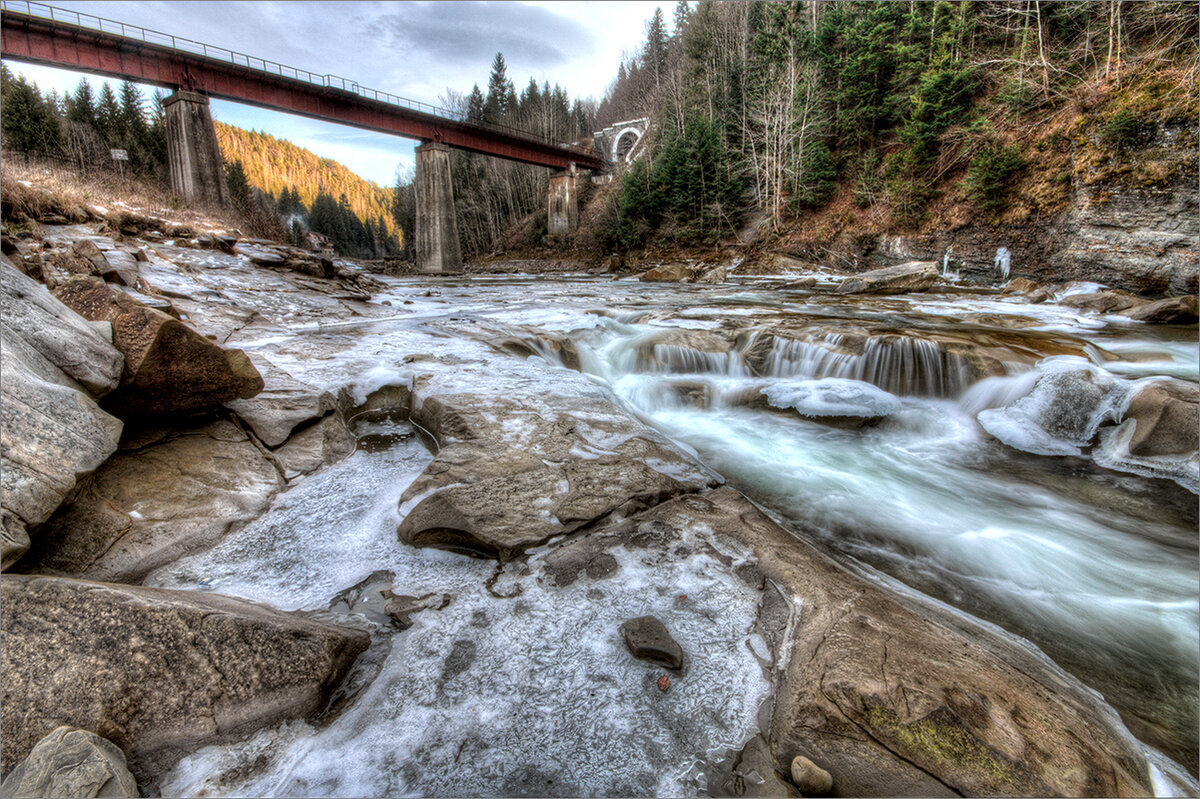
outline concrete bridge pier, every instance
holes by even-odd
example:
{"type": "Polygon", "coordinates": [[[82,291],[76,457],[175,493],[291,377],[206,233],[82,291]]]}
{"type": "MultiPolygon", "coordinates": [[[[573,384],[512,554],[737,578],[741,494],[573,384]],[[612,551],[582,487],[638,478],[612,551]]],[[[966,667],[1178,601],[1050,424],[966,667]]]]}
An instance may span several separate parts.
{"type": "Polygon", "coordinates": [[[221,158],[207,96],[192,91],[178,90],[165,100],[166,125],[170,182],[173,190],[188,201],[227,205],[229,197],[224,177],[221,158]]]}
{"type": "Polygon", "coordinates": [[[462,262],[452,188],[450,160],[451,147],[433,142],[425,142],[416,148],[415,199],[416,203],[415,224],[415,251],[417,268],[423,273],[435,273],[460,270],[462,262]]]}
{"type": "Polygon", "coordinates": [[[578,225],[578,205],[577,172],[573,163],[569,169],[552,175],[549,182],[547,231],[552,235],[566,235],[574,231],[578,225]]]}

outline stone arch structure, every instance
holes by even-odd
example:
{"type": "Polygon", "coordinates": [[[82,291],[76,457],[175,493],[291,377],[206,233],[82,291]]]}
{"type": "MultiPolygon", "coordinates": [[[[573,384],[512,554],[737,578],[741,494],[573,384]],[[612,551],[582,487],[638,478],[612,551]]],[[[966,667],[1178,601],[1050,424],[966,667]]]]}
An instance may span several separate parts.
{"type": "Polygon", "coordinates": [[[639,146],[648,128],[649,118],[622,121],[594,133],[595,147],[613,164],[628,164],[637,156],[639,146]]]}

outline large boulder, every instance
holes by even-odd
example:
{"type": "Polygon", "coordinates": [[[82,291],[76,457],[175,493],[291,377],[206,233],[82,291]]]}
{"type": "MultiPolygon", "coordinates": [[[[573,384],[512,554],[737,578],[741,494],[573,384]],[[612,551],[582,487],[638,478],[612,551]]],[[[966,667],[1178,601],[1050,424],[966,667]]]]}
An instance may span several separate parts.
{"type": "Polygon", "coordinates": [[[1176,380],[1158,380],[1142,385],[1129,399],[1118,426],[1101,430],[1099,444],[1092,452],[1093,459],[1103,467],[1171,479],[1195,493],[1200,491],[1200,455],[1198,451],[1197,432],[1200,428],[1200,392],[1194,384],[1176,380]]]}
{"type": "Polygon", "coordinates": [[[90,732],[64,725],[57,728],[38,742],[27,757],[11,771],[0,786],[0,799],[15,799],[19,797],[59,797],[66,799],[77,797],[139,797],[135,778],[129,772],[124,754],[110,742],[90,732]]]}
{"type": "Polygon", "coordinates": [[[94,239],[81,239],[74,246],[74,253],[89,261],[95,268],[96,272],[106,281],[137,289],[140,283],[137,259],[132,254],[116,248],[102,249],[94,239]]]}
{"type": "Polygon", "coordinates": [[[934,286],[939,278],[936,262],[915,261],[894,266],[878,269],[852,276],[843,280],[836,290],[837,294],[894,294],[926,291],[934,286]]]}
{"type": "Polygon", "coordinates": [[[1147,300],[1127,292],[1112,290],[1104,291],[1079,293],[1066,296],[1059,300],[1060,305],[1080,310],[1098,313],[1115,313],[1147,304],[1147,300]]]}
{"type": "Polygon", "coordinates": [[[101,396],[115,389],[123,372],[123,355],[75,311],[65,305],[42,286],[13,267],[6,257],[0,260],[0,329],[5,335],[22,339],[47,361],[96,396],[101,396]]]}
{"type": "Polygon", "coordinates": [[[101,410],[92,397],[112,390],[121,371],[122,357],[98,332],[44,289],[6,264],[0,264],[0,293],[3,314],[0,319],[0,449],[2,494],[0,509],[0,568],[8,569],[30,546],[28,529],[44,522],[75,488],[79,480],[97,468],[115,450],[123,427],[120,421],[101,410]]]}
{"type": "Polygon", "coordinates": [[[113,582],[137,582],[154,569],[209,546],[261,515],[284,484],[278,470],[234,423],[218,420],[196,427],[134,431],[122,444],[123,448],[83,484],[74,498],[50,518],[22,565],[21,570],[82,577],[113,582]]]}
{"type": "Polygon", "coordinates": [[[843,569],[792,533],[777,525],[737,491],[722,487],[707,494],[681,497],[567,545],[595,553],[605,549],[654,547],[664,558],[698,529],[717,542],[736,542],[754,553],[739,567],[764,593],[761,613],[775,614],[763,628],[767,644],[778,653],[779,681],[769,727],[776,769],[786,774],[795,755],[804,756],[830,773],[839,796],[1026,796],[1147,795],[1150,789],[1145,762],[1135,742],[1096,696],[1043,658],[957,613],[905,599],[843,569]],[[776,590],[785,606],[772,610],[776,590]]]}
{"type": "Polygon", "coordinates": [[[94,278],[76,277],[56,289],[56,296],[87,320],[111,322],[114,346],[125,356],[125,367],[120,386],[104,400],[104,407],[122,418],[145,414],[160,414],[209,406],[235,399],[255,396],[263,387],[262,377],[242,351],[222,348],[171,316],[144,306],[128,295],[110,289],[104,282],[94,278]]]}
{"type": "Polygon", "coordinates": [[[40,576],[6,575],[0,578],[0,659],[5,677],[0,715],[0,767],[7,773],[30,753],[37,741],[63,724],[91,730],[123,749],[143,790],[179,758],[203,746],[240,739],[261,728],[289,719],[315,717],[370,640],[365,632],[322,624],[246,601],[204,592],[183,592],[40,576]]]}
{"type": "Polygon", "coordinates": [[[638,275],[638,279],[644,282],[682,282],[690,280],[695,275],[695,270],[687,264],[681,263],[674,263],[656,266],[638,275]]]}
{"type": "Polygon", "coordinates": [[[296,380],[286,373],[268,364],[264,373],[264,386],[262,391],[252,398],[234,400],[226,403],[226,407],[232,410],[251,428],[258,439],[269,448],[275,448],[283,444],[297,428],[314,422],[334,410],[337,404],[330,393],[296,380]]]}
{"type": "Polygon", "coordinates": [[[432,546],[506,560],[542,542],[603,518],[614,512],[632,513],[682,493],[698,491],[720,483],[719,477],[645,426],[601,399],[555,397],[553,413],[542,413],[518,403],[469,393],[420,398],[412,418],[434,436],[440,448],[435,459],[400,497],[402,521],[397,532],[402,541],[417,546],[432,546]]]}
{"type": "Polygon", "coordinates": [[[1185,295],[1165,299],[1137,306],[1124,315],[1135,320],[1149,323],[1166,324],[1182,324],[1195,323],[1198,318],[1198,304],[1196,295],[1185,295]]]}

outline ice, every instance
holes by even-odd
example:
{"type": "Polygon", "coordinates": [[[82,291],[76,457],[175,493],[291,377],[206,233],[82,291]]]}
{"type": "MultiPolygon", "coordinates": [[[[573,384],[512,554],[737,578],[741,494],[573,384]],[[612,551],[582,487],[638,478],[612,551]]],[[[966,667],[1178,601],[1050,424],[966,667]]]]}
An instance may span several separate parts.
{"type": "Polygon", "coordinates": [[[902,408],[898,398],[869,383],[861,381],[838,378],[825,378],[820,380],[780,381],[769,385],[762,391],[772,406],[780,408],[792,408],[805,417],[841,416],[873,418],[891,415],[902,408]]]}
{"type": "Polygon", "coordinates": [[[708,751],[740,748],[757,731],[755,714],[770,690],[759,661],[746,642],[757,614],[758,592],[738,579],[696,539],[686,542],[698,550],[686,558],[659,558],[647,552],[613,548],[620,572],[608,580],[581,579],[562,589],[540,575],[541,554],[535,554],[526,568],[510,565],[504,599],[489,593],[478,579],[466,579],[447,609],[419,614],[412,629],[397,635],[383,670],[362,697],[328,728],[312,733],[292,723],[258,735],[251,743],[207,748],[181,762],[163,784],[163,795],[297,796],[694,795],[699,787],[686,777],[708,751]],[[663,670],[629,656],[618,629],[623,620],[649,614],[660,618],[685,650],[686,665],[665,694],[654,685],[663,670]],[[257,759],[269,761],[257,769],[249,767],[257,759]]]}

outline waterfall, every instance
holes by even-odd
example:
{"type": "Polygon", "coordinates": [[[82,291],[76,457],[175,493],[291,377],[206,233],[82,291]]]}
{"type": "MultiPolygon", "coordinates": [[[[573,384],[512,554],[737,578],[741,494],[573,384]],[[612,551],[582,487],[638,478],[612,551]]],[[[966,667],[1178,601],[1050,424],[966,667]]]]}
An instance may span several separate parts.
{"type": "Polygon", "coordinates": [[[777,339],[764,365],[765,377],[800,377],[810,379],[833,377],[864,381],[898,396],[952,397],[961,394],[973,380],[973,372],[965,358],[958,354],[945,352],[937,342],[906,336],[868,338],[861,354],[838,352],[830,348],[841,343],[842,336],[834,334],[826,337],[823,343],[777,339]]]}

